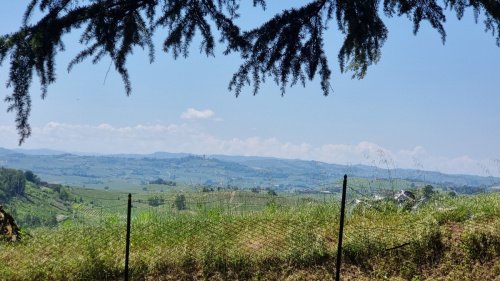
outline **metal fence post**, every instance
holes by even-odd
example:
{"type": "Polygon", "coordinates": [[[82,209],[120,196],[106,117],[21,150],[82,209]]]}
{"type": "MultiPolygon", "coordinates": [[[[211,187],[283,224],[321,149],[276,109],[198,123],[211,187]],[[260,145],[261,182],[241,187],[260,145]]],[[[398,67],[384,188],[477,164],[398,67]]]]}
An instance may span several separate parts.
{"type": "Polygon", "coordinates": [[[342,248],[343,227],[344,227],[345,205],[346,199],[347,177],[347,175],[344,175],[342,194],[341,208],[340,221],[339,231],[338,246],[337,252],[336,269],[336,281],[340,281],[341,260],[342,248]]]}
{"type": "Polygon", "coordinates": [[[129,261],[130,241],[130,233],[131,217],[132,197],[131,193],[129,193],[128,198],[127,218],[126,237],[126,243],[125,264],[125,269],[124,280],[127,281],[129,280],[129,261]]]}

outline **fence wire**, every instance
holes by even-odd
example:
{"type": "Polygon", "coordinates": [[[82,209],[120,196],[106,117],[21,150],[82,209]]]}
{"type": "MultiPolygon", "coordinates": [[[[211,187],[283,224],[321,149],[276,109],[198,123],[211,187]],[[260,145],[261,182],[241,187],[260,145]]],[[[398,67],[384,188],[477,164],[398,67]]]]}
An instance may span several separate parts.
{"type": "MultiPolygon", "coordinates": [[[[274,195],[241,190],[237,191],[141,193],[132,195],[132,211],[130,256],[131,280],[145,278],[152,271],[168,272],[175,268],[187,268],[197,271],[201,268],[224,269],[250,264],[258,266],[270,266],[280,264],[304,264],[336,256],[339,226],[340,201],[339,194],[326,189],[321,192],[308,192],[274,195]]],[[[428,235],[439,223],[436,218],[423,215],[415,216],[410,212],[395,210],[395,203],[386,204],[379,197],[392,198],[395,188],[378,188],[357,182],[347,184],[347,208],[343,244],[348,257],[358,246],[376,254],[404,247],[412,243],[418,243],[422,236],[428,235]],[[373,223],[383,214],[386,223],[373,223]]],[[[121,270],[124,261],[127,212],[127,194],[97,197],[75,190],[78,201],[73,207],[72,221],[83,226],[89,226],[88,230],[83,227],[76,230],[85,233],[74,236],[83,237],[84,241],[64,242],[67,247],[78,249],[82,243],[89,246],[85,249],[91,256],[96,254],[96,260],[111,260],[117,271],[121,270]]],[[[101,272],[103,279],[116,279],[122,272],[101,272]]],[[[498,226],[483,225],[484,231],[496,231],[498,226]]],[[[323,187],[338,187],[337,183],[327,183],[323,187]]],[[[93,280],[82,275],[80,280],[93,280]]]]}

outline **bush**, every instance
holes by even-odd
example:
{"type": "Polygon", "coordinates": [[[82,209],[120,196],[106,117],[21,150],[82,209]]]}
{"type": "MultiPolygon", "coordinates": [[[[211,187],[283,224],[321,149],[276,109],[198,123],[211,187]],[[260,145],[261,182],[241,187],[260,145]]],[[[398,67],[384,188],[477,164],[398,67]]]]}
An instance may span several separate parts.
{"type": "Polygon", "coordinates": [[[31,171],[30,170],[26,170],[24,174],[27,181],[29,181],[36,184],[39,184],[41,181],[39,177],[31,171]]]}
{"type": "Polygon", "coordinates": [[[168,181],[161,178],[159,178],[155,180],[149,182],[149,184],[156,184],[160,185],[175,186],[177,185],[176,182],[172,181],[168,181]]]}
{"type": "Polygon", "coordinates": [[[174,202],[174,207],[178,210],[186,210],[187,208],[186,203],[186,199],[185,195],[181,194],[179,195],[177,195],[174,202]]]}
{"type": "Polygon", "coordinates": [[[70,200],[69,199],[69,194],[65,188],[61,188],[59,192],[59,198],[64,201],[70,200]]]}
{"type": "Polygon", "coordinates": [[[271,189],[268,190],[268,195],[273,196],[277,196],[277,194],[275,190],[271,189]]]}
{"type": "Polygon", "coordinates": [[[474,259],[480,260],[481,262],[491,260],[493,257],[500,256],[500,236],[497,234],[488,231],[476,229],[474,232],[470,231],[463,234],[462,238],[462,242],[464,249],[467,254],[469,258],[474,259]]]}
{"type": "Polygon", "coordinates": [[[423,196],[427,197],[428,198],[432,197],[432,196],[434,193],[434,189],[432,185],[426,185],[423,189],[423,196]]]}
{"type": "Polygon", "coordinates": [[[164,198],[157,196],[152,197],[148,198],[148,203],[150,206],[157,207],[155,206],[163,205],[165,201],[164,198]]]}

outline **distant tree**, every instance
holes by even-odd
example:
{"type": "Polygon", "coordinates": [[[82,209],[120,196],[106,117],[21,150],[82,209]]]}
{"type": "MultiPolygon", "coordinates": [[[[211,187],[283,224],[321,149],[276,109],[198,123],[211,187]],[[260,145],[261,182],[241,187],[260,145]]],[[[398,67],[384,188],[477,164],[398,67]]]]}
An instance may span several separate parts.
{"type": "Polygon", "coordinates": [[[64,201],[70,200],[69,199],[69,194],[66,189],[67,188],[61,188],[59,192],[59,198],[64,201]]]}
{"type": "Polygon", "coordinates": [[[45,186],[53,190],[58,193],[60,192],[63,187],[61,184],[47,183],[45,186]]]}
{"type": "Polygon", "coordinates": [[[161,185],[166,183],[165,180],[164,180],[160,178],[157,179],[152,181],[149,181],[149,184],[159,184],[161,185]]]}
{"type": "Polygon", "coordinates": [[[14,196],[23,195],[25,190],[26,178],[24,172],[19,170],[4,168],[0,168],[0,196],[5,197],[2,199],[7,199],[14,196]]]}
{"type": "Polygon", "coordinates": [[[110,189],[109,186],[105,186],[104,189],[105,190],[109,190],[110,189]]]}
{"type": "Polygon", "coordinates": [[[36,184],[40,184],[41,181],[39,177],[31,171],[29,170],[28,170],[24,172],[26,180],[36,184]]]}
{"type": "Polygon", "coordinates": [[[202,187],[202,192],[212,192],[215,190],[211,187],[205,186],[202,187]]]}
{"type": "Polygon", "coordinates": [[[152,184],[165,185],[172,186],[176,186],[176,182],[172,181],[167,181],[161,178],[159,178],[157,179],[149,182],[149,184],[152,184]]]}
{"type": "Polygon", "coordinates": [[[155,207],[161,205],[163,205],[165,201],[163,197],[155,196],[148,198],[148,204],[151,206],[155,207]]]}
{"type": "Polygon", "coordinates": [[[428,198],[430,198],[434,193],[434,187],[431,185],[426,185],[425,187],[424,185],[423,191],[423,195],[428,198]]]}
{"type": "Polygon", "coordinates": [[[174,202],[174,207],[178,210],[186,210],[187,208],[186,203],[186,199],[185,195],[181,194],[179,195],[177,195],[174,202]]]}
{"type": "Polygon", "coordinates": [[[277,195],[276,191],[272,189],[268,189],[268,193],[267,191],[268,195],[274,196],[278,196],[277,195]]]}
{"type": "MultiPolygon", "coordinates": [[[[188,56],[192,42],[200,42],[200,50],[208,56],[213,56],[217,41],[225,46],[224,55],[238,51],[243,62],[230,81],[229,88],[238,96],[245,85],[253,83],[253,92],[255,95],[268,76],[280,86],[283,95],[287,86],[304,83],[319,74],[321,87],[324,95],[329,95],[331,72],[324,46],[324,37],[329,26],[337,26],[343,39],[338,55],[341,72],[351,71],[353,78],[362,79],[366,74],[368,67],[380,60],[382,47],[387,39],[388,31],[381,14],[387,17],[400,16],[408,18],[413,24],[413,33],[417,33],[422,21],[427,21],[441,36],[443,43],[447,37],[443,24],[446,20],[445,9],[451,9],[461,20],[466,10],[472,10],[476,16],[483,13],[486,31],[496,32],[496,42],[500,47],[500,2],[496,0],[428,0],[424,1],[404,0],[352,0],[348,1],[330,0],[310,0],[302,5],[293,4],[267,21],[244,32],[235,20],[240,16],[240,0],[186,0],[182,1],[160,0],[98,0],[30,0],[19,30],[13,33],[0,36],[0,64],[6,59],[10,60],[10,71],[7,85],[13,88],[11,95],[7,96],[8,111],[15,111],[17,116],[15,120],[21,143],[31,134],[28,118],[31,108],[31,98],[29,92],[34,72],[38,75],[42,88],[42,97],[46,96],[48,86],[56,81],[55,58],[59,51],[64,50],[63,35],[76,31],[82,31],[80,41],[85,47],[70,63],[68,69],[89,58],[96,64],[105,56],[110,56],[116,70],[122,76],[127,96],[131,93],[131,86],[126,65],[127,57],[133,53],[134,47],[148,48],[150,62],[155,58],[153,35],[159,30],[164,35],[163,50],[172,54],[174,58],[188,56]],[[214,39],[214,28],[218,32],[219,40],[214,39]],[[38,20],[32,23],[30,20],[35,13],[38,20]],[[199,40],[192,40],[198,31],[200,36],[199,40]]],[[[253,0],[253,6],[266,7],[266,0],[253,0]]]]}

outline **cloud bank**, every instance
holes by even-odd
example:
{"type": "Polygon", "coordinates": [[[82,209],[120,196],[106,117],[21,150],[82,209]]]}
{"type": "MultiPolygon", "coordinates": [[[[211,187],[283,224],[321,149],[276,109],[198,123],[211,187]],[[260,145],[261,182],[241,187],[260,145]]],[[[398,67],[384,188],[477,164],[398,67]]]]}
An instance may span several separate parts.
{"type": "MultiPolygon", "coordinates": [[[[51,122],[41,127],[34,127],[32,136],[27,141],[22,148],[44,148],[74,152],[111,154],[118,153],[150,153],[159,151],[176,152],[185,152],[197,154],[217,154],[255,156],[263,156],[320,161],[329,163],[346,164],[363,164],[372,165],[384,168],[407,168],[427,170],[433,170],[449,173],[473,174],[487,176],[500,176],[500,159],[475,159],[467,155],[459,155],[451,158],[430,154],[424,147],[418,146],[403,150],[396,151],[368,141],[352,144],[325,144],[317,146],[306,143],[294,143],[281,140],[277,138],[262,138],[257,136],[246,138],[221,138],[194,128],[188,124],[159,124],[116,127],[105,123],[98,125],[82,125],[51,122]]],[[[17,147],[17,133],[13,126],[0,126],[0,147],[13,148],[17,147]]]]}

